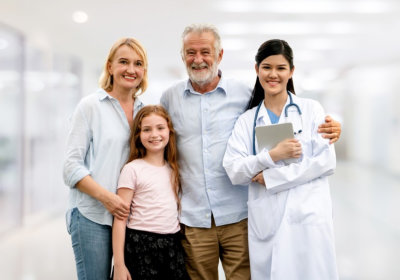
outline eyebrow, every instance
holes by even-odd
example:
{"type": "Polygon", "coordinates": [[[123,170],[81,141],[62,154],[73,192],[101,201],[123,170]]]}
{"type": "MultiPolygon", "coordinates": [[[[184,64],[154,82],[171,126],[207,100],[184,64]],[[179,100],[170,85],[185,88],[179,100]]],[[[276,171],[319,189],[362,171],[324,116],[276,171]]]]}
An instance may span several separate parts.
{"type": "MultiPolygon", "coordinates": [[[[131,60],[129,58],[121,57],[119,58],[117,59],[119,60],[131,60]]],[[[134,60],[132,61],[139,62],[143,62],[143,60],[141,59],[136,59],[138,60],[134,60]]]]}
{"type": "MultiPolygon", "coordinates": [[[[158,123],[154,124],[155,125],[153,126],[158,126],[162,125],[166,126],[169,124],[163,123],[158,123]]],[[[152,127],[153,125],[142,125],[142,129],[144,127],[152,127]]]]}
{"type": "MultiPolygon", "coordinates": [[[[279,64],[276,66],[288,66],[288,64],[279,64]]],[[[261,63],[261,65],[264,65],[262,66],[267,65],[272,65],[269,63],[261,63]]]]}
{"type": "Polygon", "coordinates": [[[209,47],[204,47],[199,49],[195,48],[188,48],[185,50],[186,52],[189,51],[207,51],[205,50],[210,51],[213,49],[209,47]]]}

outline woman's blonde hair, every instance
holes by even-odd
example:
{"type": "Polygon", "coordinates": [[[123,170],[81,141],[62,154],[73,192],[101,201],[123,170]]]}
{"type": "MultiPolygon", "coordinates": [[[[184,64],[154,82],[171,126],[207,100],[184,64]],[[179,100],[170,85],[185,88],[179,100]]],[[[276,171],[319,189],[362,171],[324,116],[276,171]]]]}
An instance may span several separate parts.
{"type": "Polygon", "coordinates": [[[113,88],[113,78],[110,74],[108,68],[109,63],[113,61],[115,54],[120,47],[125,45],[131,48],[140,56],[143,61],[144,65],[144,72],[143,77],[141,82],[138,86],[133,94],[135,97],[145,92],[147,88],[148,84],[148,78],[147,71],[148,63],[146,51],[139,41],[133,38],[121,38],[114,43],[110,50],[107,58],[104,65],[102,73],[99,80],[100,87],[104,89],[105,91],[110,92],[113,88]]]}

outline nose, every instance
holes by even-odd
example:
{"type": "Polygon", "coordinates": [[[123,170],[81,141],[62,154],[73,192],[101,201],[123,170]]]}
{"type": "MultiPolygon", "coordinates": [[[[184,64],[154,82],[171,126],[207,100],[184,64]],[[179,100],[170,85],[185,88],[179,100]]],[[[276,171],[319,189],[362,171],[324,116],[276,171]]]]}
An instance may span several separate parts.
{"type": "Polygon", "coordinates": [[[152,129],[150,132],[150,137],[153,138],[157,137],[157,132],[156,134],[157,130],[156,129],[152,129]]]}
{"type": "Polygon", "coordinates": [[[193,60],[195,62],[193,63],[199,64],[203,62],[203,57],[200,53],[196,53],[193,60]]]}
{"type": "Polygon", "coordinates": [[[128,66],[127,70],[129,74],[130,73],[134,73],[135,69],[134,65],[132,64],[134,63],[129,63],[128,66]]]}
{"type": "Polygon", "coordinates": [[[272,77],[276,77],[277,76],[277,72],[276,69],[272,68],[269,72],[269,76],[272,77]]]}

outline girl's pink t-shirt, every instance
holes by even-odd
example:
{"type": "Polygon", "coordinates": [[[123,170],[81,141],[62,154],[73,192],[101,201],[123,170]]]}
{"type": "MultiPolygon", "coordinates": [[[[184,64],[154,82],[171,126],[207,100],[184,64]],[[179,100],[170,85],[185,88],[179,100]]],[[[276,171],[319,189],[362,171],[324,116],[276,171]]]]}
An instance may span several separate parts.
{"type": "Polygon", "coordinates": [[[175,233],[180,230],[177,203],[171,183],[171,167],[167,164],[161,167],[155,166],[142,159],[137,159],[125,165],[120,175],[117,188],[128,188],[134,191],[129,215],[127,225],[128,228],[163,234],[175,233]]]}

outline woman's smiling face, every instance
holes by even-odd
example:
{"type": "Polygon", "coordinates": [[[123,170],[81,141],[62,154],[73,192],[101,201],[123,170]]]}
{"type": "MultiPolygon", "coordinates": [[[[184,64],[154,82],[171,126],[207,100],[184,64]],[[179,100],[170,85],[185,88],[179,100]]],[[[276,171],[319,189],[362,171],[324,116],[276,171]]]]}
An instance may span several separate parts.
{"type": "Polygon", "coordinates": [[[145,68],[143,59],[129,46],[123,45],[116,52],[112,61],[108,65],[108,69],[109,73],[113,76],[113,87],[120,88],[126,90],[131,90],[137,88],[140,84],[143,78],[145,68]]]}
{"type": "Polygon", "coordinates": [[[256,71],[259,78],[260,83],[264,90],[265,95],[275,95],[283,93],[286,94],[287,90],[287,86],[288,80],[292,77],[294,70],[294,66],[291,70],[289,63],[283,55],[279,54],[280,55],[272,55],[265,58],[260,64],[255,66],[256,71]]]}

